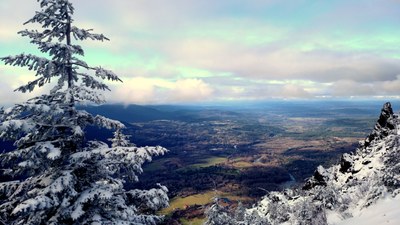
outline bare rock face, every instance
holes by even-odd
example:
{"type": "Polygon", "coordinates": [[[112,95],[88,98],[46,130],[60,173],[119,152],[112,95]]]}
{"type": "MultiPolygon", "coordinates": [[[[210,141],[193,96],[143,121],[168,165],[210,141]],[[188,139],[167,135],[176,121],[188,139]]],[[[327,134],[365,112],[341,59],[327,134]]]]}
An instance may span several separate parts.
{"type": "Polygon", "coordinates": [[[325,186],[327,185],[327,181],[331,178],[330,177],[328,173],[324,167],[320,165],[321,166],[318,166],[314,173],[312,177],[312,179],[307,180],[303,188],[304,190],[308,190],[311,189],[316,186],[325,186]]]}
{"type": "Polygon", "coordinates": [[[354,160],[352,158],[350,154],[345,153],[345,154],[342,155],[340,162],[340,172],[345,173],[345,172],[349,172],[353,166],[354,162],[354,160]]]}

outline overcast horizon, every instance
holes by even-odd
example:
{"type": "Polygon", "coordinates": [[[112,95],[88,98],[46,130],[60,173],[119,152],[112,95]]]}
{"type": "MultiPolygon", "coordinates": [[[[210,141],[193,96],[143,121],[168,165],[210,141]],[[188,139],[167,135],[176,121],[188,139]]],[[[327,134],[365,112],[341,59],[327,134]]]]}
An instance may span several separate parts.
{"type": "MultiPolygon", "coordinates": [[[[149,0],[115,0],[85,1],[71,0],[76,8],[75,25],[81,28],[89,28],[110,38],[110,42],[74,42],[84,48],[87,62],[94,66],[99,65],[112,70],[122,78],[124,83],[109,84],[113,92],[105,92],[106,99],[111,103],[138,104],[171,104],[288,99],[399,99],[400,89],[400,0],[364,0],[360,1],[346,0],[319,1],[303,0],[286,1],[270,0],[251,0],[247,1],[231,0],[210,1],[178,0],[163,1],[149,0]]],[[[34,28],[30,25],[22,26],[39,8],[36,0],[1,0],[0,9],[0,57],[22,53],[37,53],[36,46],[30,44],[28,39],[18,36],[17,31],[34,28]]],[[[36,91],[30,95],[16,93],[12,90],[34,78],[34,73],[24,68],[17,68],[0,64],[1,85],[0,104],[15,103],[48,90],[48,88],[36,91]]]]}

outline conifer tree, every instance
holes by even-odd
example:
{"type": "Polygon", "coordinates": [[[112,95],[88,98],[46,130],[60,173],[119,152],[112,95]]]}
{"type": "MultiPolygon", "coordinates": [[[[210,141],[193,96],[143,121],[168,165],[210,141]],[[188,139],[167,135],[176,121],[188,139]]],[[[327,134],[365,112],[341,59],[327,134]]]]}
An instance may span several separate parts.
{"type": "Polygon", "coordinates": [[[234,220],[230,217],[229,213],[224,207],[219,204],[219,198],[214,196],[213,203],[205,212],[207,219],[204,224],[205,225],[231,225],[235,224],[234,220]]]}
{"type": "Polygon", "coordinates": [[[25,67],[35,72],[36,79],[15,90],[25,93],[46,85],[52,86],[49,92],[4,110],[0,110],[0,138],[14,141],[15,149],[0,155],[1,173],[5,176],[12,178],[0,183],[0,223],[11,224],[137,224],[155,224],[162,218],[153,214],[155,210],[168,205],[167,189],[163,186],[149,190],[124,190],[124,184],[127,179],[137,182],[137,175],[142,172],[141,166],[153,156],[164,154],[167,150],[161,147],[137,147],[129,142],[121,130],[125,127],[122,123],[98,115],[94,116],[83,110],[77,110],[76,105],[84,103],[103,103],[104,101],[99,91],[110,90],[103,80],[122,81],[113,72],[102,68],[89,66],[83,59],[84,50],[73,42],[89,39],[99,41],[109,40],[103,35],[92,33],[91,29],[82,29],[73,25],[74,6],[68,0],[38,0],[41,8],[26,24],[37,23],[41,26],[41,30],[22,30],[19,34],[30,39],[47,57],[25,54],[0,58],[6,65],[25,67]],[[85,140],[85,127],[91,125],[117,130],[110,146],[100,141],[85,140]]]}

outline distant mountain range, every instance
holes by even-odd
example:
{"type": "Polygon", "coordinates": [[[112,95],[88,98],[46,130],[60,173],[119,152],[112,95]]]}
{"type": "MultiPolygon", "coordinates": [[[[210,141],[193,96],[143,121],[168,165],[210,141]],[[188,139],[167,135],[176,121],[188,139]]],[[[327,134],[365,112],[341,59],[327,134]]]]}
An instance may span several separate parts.
{"type": "Polygon", "coordinates": [[[189,117],[185,111],[180,111],[179,108],[171,106],[160,106],[156,107],[135,105],[128,105],[126,106],[118,104],[111,105],[89,106],[81,107],[85,110],[92,114],[97,114],[105,116],[112,119],[118,120],[129,123],[136,122],[145,122],[155,120],[175,120],[184,118],[189,117]]]}
{"type": "Polygon", "coordinates": [[[208,105],[134,105],[108,104],[96,106],[82,106],[81,108],[93,114],[97,114],[128,123],[141,122],[146,122],[156,120],[166,120],[189,121],[204,119],[210,119],[210,115],[217,112],[222,113],[231,113],[235,114],[243,111],[262,110],[279,114],[291,116],[302,115],[317,116],[326,115],[324,116],[343,114],[344,116],[349,115],[375,115],[379,112],[377,109],[381,103],[380,101],[293,101],[271,101],[267,102],[250,102],[225,104],[206,106],[208,105]]]}

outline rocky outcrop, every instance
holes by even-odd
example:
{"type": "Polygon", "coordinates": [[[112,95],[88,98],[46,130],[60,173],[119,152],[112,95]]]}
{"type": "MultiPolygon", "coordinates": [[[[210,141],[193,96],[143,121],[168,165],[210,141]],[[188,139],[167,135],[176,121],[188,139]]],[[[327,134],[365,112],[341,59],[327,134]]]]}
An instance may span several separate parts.
{"type": "Polygon", "coordinates": [[[309,190],[316,186],[325,186],[327,185],[327,181],[329,176],[326,171],[322,166],[319,166],[315,171],[312,177],[312,179],[308,179],[303,187],[303,190],[309,190]]]}
{"type": "Polygon", "coordinates": [[[350,154],[345,153],[345,154],[342,155],[340,162],[340,172],[345,173],[345,172],[349,172],[353,166],[354,164],[354,162],[350,154]]]}
{"type": "MultiPolygon", "coordinates": [[[[346,153],[342,155],[339,166],[339,171],[344,174],[347,173],[355,174],[359,172],[363,166],[367,166],[371,163],[371,159],[365,158],[368,152],[372,151],[371,145],[383,139],[396,132],[396,128],[399,123],[398,116],[393,113],[393,110],[390,102],[388,102],[383,105],[379,118],[374,127],[373,131],[367,137],[364,141],[360,142],[360,145],[356,152],[350,154],[346,153]]],[[[324,169],[324,173],[321,173],[321,168],[319,167],[311,178],[307,180],[304,186],[303,185],[303,190],[309,190],[317,186],[326,186],[327,182],[329,179],[329,174],[324,169]]]]}
{"type": "Polygon", "coordinates": [[[398,115],[394,114],[390,103],[386,102],[383,106],[378,120],[373,130],[352,154],[345,154],[342,156],[339,164],[328,168],[318,167],[311,178],[307,180],[302,190],[294,190],[282,192],[271,192],[260,202],[258,206],[249,210],[249,214],[257,212],[259,216],[267,221],[271,224],[316,224],[320,225],[325,224],[330,224],[327,214],[334,214],[338,218],[345,219],[351,217],[353,212],[361,210],[371,205],[384,196],[397,196],[400,192],[400,122],[398,115]]]}
{"type": "Polygon", "coordinates": [[[392,107],[390,102],[388,102],[383,105],[380,116],[372,132],[365,140],[361,145],[360,147],[363,148],[368,147],[371,143],[372,141],[384,138],[385,137],[390,133],[390,131],[394,130],[396,126],[396,123],[397,115],[394,115],[392,107]]]}

